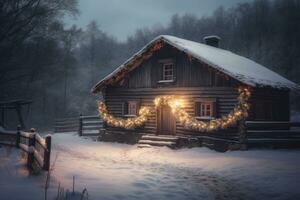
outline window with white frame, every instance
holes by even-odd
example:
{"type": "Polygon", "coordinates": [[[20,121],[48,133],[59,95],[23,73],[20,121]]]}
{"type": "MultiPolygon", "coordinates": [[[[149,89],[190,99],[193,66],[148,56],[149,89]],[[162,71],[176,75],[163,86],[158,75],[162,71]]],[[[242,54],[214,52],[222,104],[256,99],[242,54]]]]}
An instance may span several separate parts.
{"type": "Polygon", "coordinates": [[[174,78],[174,65],[171,61],[170,63],[164,63],[163,66],[163,80],[173,80],[174,78]]]}
{"type": "Polygon", "coordinates": [[[208,100],[203,100],[195,101],[195,116],[198,117],[207,118],[211,118],[216,117],[216,105],[215,100],[210,100],[210,99],[208,100]]]}
{"type": "Polygon", "coordinates": [[[137,115],[137,102],[135,101],[129,101],[128,104],[128,115],[137,115]]]}
{"type": "Polygon", "coordinates": [[[123,114],[126,115],[133,116],[137,115],[138,109],[138,105],[137,101],[130,101],[126,102],[122,105],[124,105],[123,108],[123,114]]]}
{"type": "Polygon", "coordinates": [[[213,108],[212,102],[202,102],[201,105],[201,116],[204,117],[212,117],[212,106],[213,108]]]}

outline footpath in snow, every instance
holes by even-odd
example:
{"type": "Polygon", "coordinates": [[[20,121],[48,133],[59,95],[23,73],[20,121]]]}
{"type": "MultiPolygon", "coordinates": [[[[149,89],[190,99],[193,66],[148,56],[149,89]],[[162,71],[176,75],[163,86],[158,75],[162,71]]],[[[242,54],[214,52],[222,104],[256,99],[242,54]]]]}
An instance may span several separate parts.
{"type": "MultiPolygon", "coordinates": [[[[71,191],[73,176],[75,176],[75,190],[80,192],[86,187],[90,199],[112,199],[150,199],[176,199],[180,200],[189,199],[291,199],[300,199],[300,150],[255,150],[220,153],[204,148],[200,148],[173,150],[166,148],[149,148],[141,149],[134,145],[97,142],[70,134],[55,134],[53,140],[52,162],[57,157],[51,176],[50,187],[48,191],[48,199],[54,199],[57,193],[58,184],[71,191]]],[[[1,147],[0,152],[0,199],[37,199],[44,199],[44,191],[45,173],[38,175],[29,175],[24,165],[24,161],[20,158],[18,150],[1,147]]]]}

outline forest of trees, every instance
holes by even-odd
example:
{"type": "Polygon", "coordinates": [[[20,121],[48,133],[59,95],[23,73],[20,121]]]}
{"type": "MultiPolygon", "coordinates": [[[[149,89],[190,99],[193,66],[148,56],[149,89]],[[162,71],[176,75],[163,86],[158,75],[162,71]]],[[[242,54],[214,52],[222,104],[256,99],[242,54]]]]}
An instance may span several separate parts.
{"type": "MultiPolygon", "coordinates": [[[[204,36],[213,34],[222,37],[221,48],[229,50],[254,60],[300,84],[300,0],[255,0],[249,3],[243,3],[229,9],[219,8],[210,16],[197,17],[191,14],[173,16],[167,25],[139,29],[124,42],[120,42],[108,33],[103,32],[95,21],[90,22],[86,28],[82,29],[73,26],[67,29],[63,20],[65,15],[71,15],[80,17],[77,7],[77,0],[1,0],[0,6],[0,101],[19,99],[29,99],[33,101],[32,105],[23,111],[27,124],[41,128],[51,128],[54,118],[73,116],[81,114],[96,114],[96,97],[91,94],[90,89],[96,82],[115,68],[152,39],[161,34],[168,34],[196,41],[202,42],[204,36]]],[[[292,101],[292,109],[300,110],[300,95],[293,94],[292,101]]],[[[9,112],[7,118],[15,114],[9,112]]],[[[11,125],[17,122],[11,119],[11,125]]]]}

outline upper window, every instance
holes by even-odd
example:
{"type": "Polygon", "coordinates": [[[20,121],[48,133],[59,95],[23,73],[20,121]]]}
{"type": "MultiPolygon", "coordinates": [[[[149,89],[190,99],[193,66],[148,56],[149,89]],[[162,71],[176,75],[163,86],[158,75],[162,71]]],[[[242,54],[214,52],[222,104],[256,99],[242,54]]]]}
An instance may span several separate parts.
{"type": "Polygon", "coordinates": [[[174,64],[172,63],[164,63],[163,66],[163,80],[173,80],[174,78],[174,64]]]}

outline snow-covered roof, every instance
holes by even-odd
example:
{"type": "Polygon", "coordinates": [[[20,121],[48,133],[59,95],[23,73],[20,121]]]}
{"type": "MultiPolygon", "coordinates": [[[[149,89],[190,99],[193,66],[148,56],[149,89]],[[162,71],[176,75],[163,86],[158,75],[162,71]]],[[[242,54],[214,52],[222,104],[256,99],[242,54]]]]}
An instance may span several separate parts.
{"type": "Polygon", "coordinates": [[[300,89],[299,85],[298,85],[265,67],[247,58],[240,56],[229,51],[188,40],[179,38],[174,36],[166,35],[162,35],[157,37],[145,46],[139,51],[126,61],[110,74],[103,79],[99,82],[93,87],[92,92],[96,92],[100,90],[107,82],[109,80],[115,76],[125,68],[133,61],[138,58],[144,53],[148,51],[156,42],[162,41],[176,48],[222,72],[233,78],[238,80],[243,83],[255,87],[260,87],[269,86],[275,88],[296,89],[300,89]]]}

